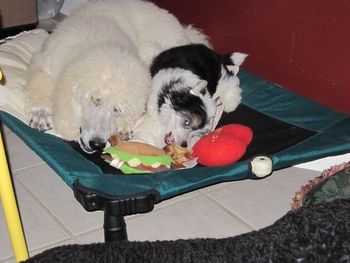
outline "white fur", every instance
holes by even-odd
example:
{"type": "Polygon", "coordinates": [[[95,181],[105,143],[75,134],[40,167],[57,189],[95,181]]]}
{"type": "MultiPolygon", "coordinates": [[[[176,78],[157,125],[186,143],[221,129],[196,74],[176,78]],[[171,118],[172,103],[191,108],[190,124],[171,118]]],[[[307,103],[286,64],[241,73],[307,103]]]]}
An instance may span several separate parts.
{"type": "Polygon", "coordinates": [[[188,25],[190,26],[185,27],[185,33],[191,44],[192,43],[200,43],[206,45],[206,46],[211,48],[212,46],[209,40],[209,37],[204,34],[200,29],[196,28],[192,25],[188,25]]]}
{"type": "Polygon", "coordinates": [[[234,65],[239,66],[243,65],[242,64],[245,60],[248,55],[243,53],[238,52],[234,52],[231,56],[231,60],[233,61],[234,65]]]}
{"type": "Polygon", "coordinates": [[[241,100],[241,96],[240,81],[237,75],[238,74],[240,65],[242,64],[248,55],[243,53],[235,52],[230,56],[234,64],[235,65],[226,67],[234,74],[228,75],[223,66],[221,69],[221,73],[222,75],[218,83],[216,92],[214,95],[215,98],[219,97],[224,106],[224,112],[231,112],[236,109],[239,104],[241,100]]]}
{"type": "Polygon", "coordinates": [[[53,126],[56,132],[65,139],[80,141],[89,152],[89,142],[97,137],[104,143],[114,132],[129,130],[144,111],[151,84],[148,67],[154,57],[162,51],[169,48],[191,42],[204,41],[205,37],[200,38],[197,31],[192,28],[184,29],[176,18],[164,10],[159,8],[152,3],[138,0],[103,0],[92,1],[73,13],[61,23],[44,44],[42,50],[33,56],[28,72],[28,99],[25,107],[32,120],[32,127],[45,130],[53,126]]]}

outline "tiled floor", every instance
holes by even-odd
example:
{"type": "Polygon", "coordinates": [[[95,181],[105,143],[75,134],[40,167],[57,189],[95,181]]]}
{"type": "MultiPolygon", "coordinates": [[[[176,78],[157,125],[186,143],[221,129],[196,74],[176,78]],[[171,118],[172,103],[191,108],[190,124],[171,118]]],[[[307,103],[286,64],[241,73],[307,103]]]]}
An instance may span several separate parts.
{"type": "MultiPolygon", "coordinates": [[[[319,172],[298,168],[289,168],[277,172],[265,179],[257,181],[249,180],[220,184],[179,196],[158,204],[151,213],[135,215],[126,218],[129,240],[158,240],[203,237],[227,237],[258,229],[271,224],[289,210],[292,198],[299,186],[304,184],[309,180],[320,174],[319,172]]],[[[4,134],[14,183],[29,250],[31,256],[49,248],[64,244],[75,243],[89,243],[103,241],[103,232],[102,228],[103,218],[102,212],[87,213],[74,198],[71,189],[33,152],[15,135],[4,127],[4,134]]],[[[0,262],[14,262],[13,254],[8,235],[3,213],[1,208],[0,213],[0,262]]]]}

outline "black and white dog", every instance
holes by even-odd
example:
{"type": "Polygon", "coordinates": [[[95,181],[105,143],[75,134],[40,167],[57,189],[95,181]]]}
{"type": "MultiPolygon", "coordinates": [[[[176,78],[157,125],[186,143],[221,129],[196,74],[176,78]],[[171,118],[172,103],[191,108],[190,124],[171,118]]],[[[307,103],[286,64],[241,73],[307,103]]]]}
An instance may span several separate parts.
{"type": "Polygon", "coordinates": [[[246,54],[236,52],[228,55],[222,55],[217,53],[203,44],[190,44],[169,49],[161,53],[154,59],[150,69],[152,79],[152,89],[147,106],[147,116],[144,117],[143,123],[136,128],[135,138],[154,144],[160,147],[164,145],[164,137],[171,138],[178,144],[182,146],[192,146],[193,142],[193,138],[211,131],[213,127],[213,120],[216,113],[218,103],[222,103],[224,111],[229,112],[234,110],[240,102],[241,98],[240,84],[237,75],[240,66],[246,58],[246,54]],[[148,137],[145,133],[149,133],[148,137]]]}

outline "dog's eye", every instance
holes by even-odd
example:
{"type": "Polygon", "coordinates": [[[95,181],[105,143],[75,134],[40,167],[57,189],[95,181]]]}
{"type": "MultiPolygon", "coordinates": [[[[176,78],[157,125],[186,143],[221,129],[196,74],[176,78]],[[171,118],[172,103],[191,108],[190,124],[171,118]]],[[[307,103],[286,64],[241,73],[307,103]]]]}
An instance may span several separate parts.
{"type": "Polygon", "coordinates": [[[190,128],[191,122],[188,120],[184,120],[183,126],[186,128],[190,128]]]}
{"type": "Polygon", "coordinates": [[[120,111],[122,110],[117,107],[114,107],[113,110],[113,112],[118,113],[122,112],[120,111]]]}
{"type": "Polygon", "coordinates": [[[91,96],[91,100],[93,104],[97,107],[101,105],[102,101],[102,99],[97,97],[97,98],[93,96],[91,96]]]}

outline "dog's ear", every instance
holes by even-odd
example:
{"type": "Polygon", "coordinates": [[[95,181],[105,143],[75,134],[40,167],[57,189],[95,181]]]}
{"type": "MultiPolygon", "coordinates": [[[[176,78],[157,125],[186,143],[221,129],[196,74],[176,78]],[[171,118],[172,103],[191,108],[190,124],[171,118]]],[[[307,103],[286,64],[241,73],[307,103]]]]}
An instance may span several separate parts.
{"type": "Polygon", "coordinates": [[[92,103],[97,107],[101,105],[102,103],[102,99],[97,96],[94,94],[92,94],[90,100],[91,98],[92,103]]]}
{"type": "Polygon", "coordinates": [[[232,61],[235,66],[240,66],[245,60],[248,55],[248,54],[238,52],[234,52],[230,57],[232,61]]]}
{"type": "Polygon", "coordinates": [[[243,63],[248,55],[243,53],[238,52],[234,52],[230,57],[234,65],[227,65],[226,67],[228,71],[232,73],[232,74],[236,76],[238,74],[240,65],[243,63]]]}
{"type": "Polygon", "coordinates": [[[194,95],[203,94],[206,92],[207,84],[208,84],[206,80],[201,80],[191,89],[190,93],[194,95]]]}
{"type": "Polygon", "coordinates": [[[239,70],[239,66],[232,65],[228,65],[226,66],[228,71],[230,72],[235,76],[238,74],[239,70]]]}

